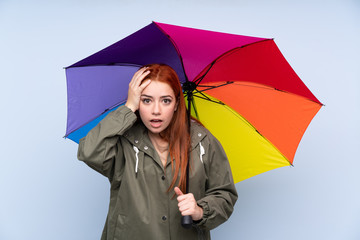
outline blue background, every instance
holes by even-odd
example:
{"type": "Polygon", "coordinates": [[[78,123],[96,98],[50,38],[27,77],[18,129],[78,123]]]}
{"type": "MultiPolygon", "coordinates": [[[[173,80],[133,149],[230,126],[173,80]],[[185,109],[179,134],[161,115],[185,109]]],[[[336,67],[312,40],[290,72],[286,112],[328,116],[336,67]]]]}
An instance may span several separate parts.
{"type": "Polygon", "coordinates": [[[22,1],[0,0],[0,77],[1,81],[0,108],[1,157],[0,178],[0,240],[46,239],[59,240],[99,239],[106,216],[109,198],[109,181],[76,159],[77,144],[62,138],[65,133],[67,109],[65,72],[64,68],[119,40],[154,21],[203,29],[260,37],[273,37],[286,58],[304,82],[325,106],[312,121],[300,144],[295,157],[294,166],[277,169],[254,177],[237,184],[239,199],[231,219],[212,232],[213,239],[278,240],[284,239],[301,240],[305,239],[350,240],[360,239],[360,163],[359,159],[360,87],[359,47],[360,31],[360,4],[358,0],[299,1],[221,0],[176,1],[169,0],[138,1],[134,0],[80,1],[63,0],[59,1],[22,1]]]}

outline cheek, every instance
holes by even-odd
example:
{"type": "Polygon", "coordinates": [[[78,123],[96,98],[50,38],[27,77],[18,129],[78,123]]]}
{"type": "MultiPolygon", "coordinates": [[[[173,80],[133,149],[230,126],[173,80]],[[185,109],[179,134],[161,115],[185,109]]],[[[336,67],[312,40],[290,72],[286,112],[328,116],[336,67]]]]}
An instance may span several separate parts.
{"type": "Polygon", "coordinates": [[[140,105],[139,108],[139,114],[141,119],[146,118],[148,115],[149,109],[144,106],[140,105]]]}
{"type": "Polygon", "coordinates": [[[175,112],[176,108],[172,107],[173,108],[169,108],[166,113],[167,118],[170,120],[172,119],[175,112]]]}

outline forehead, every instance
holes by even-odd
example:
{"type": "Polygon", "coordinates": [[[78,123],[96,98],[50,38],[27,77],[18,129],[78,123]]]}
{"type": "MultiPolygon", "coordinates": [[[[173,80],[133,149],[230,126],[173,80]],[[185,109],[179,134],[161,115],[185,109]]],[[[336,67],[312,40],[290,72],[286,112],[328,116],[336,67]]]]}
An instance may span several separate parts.
{"type": "Polygon", "coordinates": [[[155,81],[151,81],[151,83],[143,90],[142,94],[155,97],[158,96],[167,96],[167,95],[175,97],[173,96],[175,96],[174,92],[170,86],[169,84],[163,82],[155,81]]]}

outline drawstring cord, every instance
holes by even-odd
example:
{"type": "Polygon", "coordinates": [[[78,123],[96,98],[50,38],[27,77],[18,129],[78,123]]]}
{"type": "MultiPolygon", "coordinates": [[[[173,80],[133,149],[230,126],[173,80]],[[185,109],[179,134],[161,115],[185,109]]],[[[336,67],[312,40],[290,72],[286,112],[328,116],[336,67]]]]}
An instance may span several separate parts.
{"type": "Polygon", "coordinates": [[[136,154],[136,160],[135,171],[136,175],[138,171],[138,164],[139,160],[138,156],[139,150],[136,146],[133,146],[133,148],[136,154]]]}
{"type": "Polygon", "coordinates": [[[199,142],[200,150],[200,159],[203,164],[203,161],[202,157],[205,153],[205,150],[201,143],[202,142],[199,142]]]}

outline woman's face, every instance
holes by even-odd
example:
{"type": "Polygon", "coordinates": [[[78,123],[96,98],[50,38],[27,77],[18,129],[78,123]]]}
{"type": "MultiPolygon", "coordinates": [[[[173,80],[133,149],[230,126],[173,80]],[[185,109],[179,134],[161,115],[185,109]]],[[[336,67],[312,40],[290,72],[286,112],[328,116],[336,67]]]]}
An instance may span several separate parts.
{"type": "Polygon", "coordinates": [[[177,108],[177,103],[175,95],[171,87],[166,83],[161,82],[157,81],[152,81],[143,91],[141,95],[140,100],[139,113],[142,121],[149,131],[154,134],[158,134],[165,130],[168,127],[177,108]]]}

